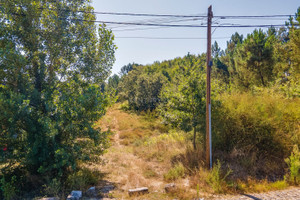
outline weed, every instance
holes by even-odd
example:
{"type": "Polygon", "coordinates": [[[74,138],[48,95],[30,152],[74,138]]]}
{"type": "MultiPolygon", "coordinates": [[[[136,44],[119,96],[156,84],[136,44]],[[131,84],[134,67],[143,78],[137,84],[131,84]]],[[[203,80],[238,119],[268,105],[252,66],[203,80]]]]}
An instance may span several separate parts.
{"type": "Polygon", "coordinates": [[[288,187],[288,185],[285,180],[281,180],[274,182],[267,182],[269,181],[265,179],[260,181],[253,179],[249,179],[246,181],[237,181],[236,184],[236,190],[240,192],[254,192],[258,193],[265,192],[273,190],[280,190],[284,189],[288,187]]]}
{"type": "Polygon", "coordinates": [[[223,193],[227,185],[225,180],[230,173],[232,173],[232,171],[231,169],[227,170],[227,171],[223,176],[222,173],[221,168],[221,164],[219,160],[217,162],[210,172],[206,180],[207,182],[212,188],[216,193],[223,193]]]}
{"type": "Polygon", "coordinates": [[[7,182],[4,177],[0,180],[1,187],[0,187],[3,193],[4,198],[5,200],[9,200],[13,199],[16,196],[17,190],[15,187],[16,180],[16,176],[12,176],[10,181],[7,182]]]}
{"type": "Polygon", "coordinates": [[[49,196],[58,196],[61,189],[61,182],[55,178],[51,180],[47,185],[43,185],[44,189],[44,193],[49,196]]]}
{"type": "Polygon", "coordinates": [[[143,174],[145,178],[153,178],[158,176],[158,174],[150,168],[146,168],[148,169],[144,170],[143,174]]]}
{"type": "Polygon", "coordinates": [[[94,185],[102,178],[102,174],[98,171],[93,171],[89,169],[85,168],[83,168],[72,174],[68,177],[67,181],[67,185],[74,190],[84,190],[88,188],[89,186],[94,185]]]}
{"type": "Polygon", "coordinates": [[[181,164],[183,163],[177,163],[174,167],[169,170],[165,175],[164,173],[164,179],[167,181],[173,181],[179,178],[180,178],[184,177],[185,173],[185,169],[183,165],[181,164]]]}
{"type": "Polygon", "coordinates": [[[293,152],[291,154],[289,158],[285,159],[285,162],[288,164],[289,168],[289,174],[284,178],[289,182],[290,182],[294,184],[298,184],[300,179],[300,171],[299,173],[300,167],[300,154],[299,149],[297,145],[296,144],[293,148],[293,152]]]}

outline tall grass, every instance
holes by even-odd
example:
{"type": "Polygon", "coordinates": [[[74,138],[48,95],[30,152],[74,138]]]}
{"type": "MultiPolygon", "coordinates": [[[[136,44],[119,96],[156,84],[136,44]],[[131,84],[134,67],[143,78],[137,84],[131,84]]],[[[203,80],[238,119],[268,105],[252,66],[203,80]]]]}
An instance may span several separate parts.
{"type": "Polygon", "coordinates": [[[239,165],[251,169],[250,175],[284,174],[283,168],[286,166],[283,160],[290,154],[291,148],[294,144],[300,145],[300,99],[286,99],[282,96],[268,93],[263,91],[258,94],[240,93],[224,94],[219,96],[219,104],[214,107],[213,114],[213,132],[214,136],[213,140],[214,150],[223,152],[215,155],[225,157],[224,154],[229,155],[229,159],[240,161],[239,165]]]}

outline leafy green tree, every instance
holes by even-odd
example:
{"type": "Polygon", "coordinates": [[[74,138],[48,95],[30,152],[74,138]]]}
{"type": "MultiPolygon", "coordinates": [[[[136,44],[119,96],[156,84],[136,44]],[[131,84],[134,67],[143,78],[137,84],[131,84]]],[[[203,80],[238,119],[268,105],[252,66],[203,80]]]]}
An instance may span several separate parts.
{"type": "Polygon", "coordinates": [[[132,71],[135,66],[139,66],[139,64],[134,63],[130,63],[126,65],[125,65],[121,68],[120,73],[119,71],[120,77],[121,77],[128,74],[131,70],[132,71]]]}
{"type": "MultiPolygon", "coordinates": [[[[227,43],[227,47],[225,50],[225,54],[219,58],[219,62],[218,60],[214,62],[214,66],[219,66],[221,67],[216,67],[218,72],[222,75],[223,75],[223,79],[225,83],[231,83],[230,87],[235,86],[236,81],[238,78],[238,76],[235,64],[235,57],[236,52],[239,47],[243,42],[243,35],[239,35],[236,31],[236,33],[232,35],[230,40],[227,43]]],[[[214,67],[213,67],[213,73],[214,71],[214,67]]]]}
{"type": "Polygon", "coordinates": [[[128,75],[122,78],[120,85],[120,98],[128,101],[130,108],[137,111],[142,111],[153,110],[156,108],[160,101],[159,95],[162,87],[166,80],[166,79],[162,74],[158,73],[148,73],[144,67],[141,66],[128,73],[128,75]]]}
{"type": "Polygon", "coordinates": [[[225,84],[229,84],[229,75],[228,66],[222,62],[221,58],[225,56],[225,52],[222,50],[221,49],[216,41],[215,42],[212,46],[213,65],[212,70],[212,78],[218,79],[219,80],[225,84]]]}
{"type": "Polygon", "coordinates": [[[295,16],[296,17],[290,19],[288,31],[285,29],[280,30],[278,33],[278,41],[275,47],[275,55],[276,61],[275,70],[277,81],[277,86],[284,91],[285,95],[289,97],[299,97],[300,91],[300,82],[299,84],[300,76],[300,30],[299,26],[300,22],[300,6],[295,16]]]}
{"type": "Polygon", "coordinates": [[[108,87],[111,88],[117,89],[118,85],[120,81],[120,79],[118,75],[114,74],[113,76],[109,77],[108,82],[108,87]]]}
{"type": "MultiPolygon", "coordinates": [[[[205,86],[206,88],[205,74],[203,70],[203,66],[197,65],[193,65],[193,62],[189,62],[189,64],[182,65],[177,68],[174,73],[175,75],[170,83],[165,85],[162,90],[161,95],[162,102],[159,108],[160,114],[166,123],[171,124],[176,127],[178,127],[185,131],[193,131],[193,145],[196,150],[196,139],[197,131],[205,129],[205,97],[206,93],[205,86]]],[[[202,58],[202,65],[206,66],[205,65],[205,56],[203,53],[202,58]]]]}
{"type": "Polygon", "coordinates": [[[120,77],[116,74],[112,75],[114,76],[109,77],[107,83],[104,84],[104,91],[105,91],[110,94],[110,95],[116,97],[117,99],[118,91],[118,86],[120,82],[120,77]]]}
{"type": "Polygon", "coordinates": [[[57,177],[66,178],[68,172],[76,169],[78,161],[92,158],[84,151],[83,145],[89,142],[89,148],[97,147],[100,152],[106,147],[106,134],[94,128],[94,121],[98,120],[105,113],[105,109],[108,104],[108,97],[101,92],[99,86],[108,76],[114,60],[115,46],[113,42],[113,34],[102,25],[98,27],[94,24],[95,17],[92,13],[93,9],[87,0],[58,1],[42,0],[31,1],[27,0],[9,0],[0,6],[0,108],[1,112],[0,119],[0,163],[5,163],[9,166],[3,169],[3,173],[12,166],[18,166],[26,169],[29,174],[36,174],[42,179],[57,177]]]}
{"type": "Polygon", "coordinates": [[[261,30],[255,30],[252,34],[248,34],[247,38],[244,41],[239,47],[236,52],[235,61],[235,67],[238,78],[238,83],[245,88],[248,89],[253,86],[261,86],[265,87],[269,85],[274,79],[273,71],[274,67],[274,58],[273,54],[274,50],[274,39],[275,35],[271,32],[270,34],[265,33],[261,30]]]}

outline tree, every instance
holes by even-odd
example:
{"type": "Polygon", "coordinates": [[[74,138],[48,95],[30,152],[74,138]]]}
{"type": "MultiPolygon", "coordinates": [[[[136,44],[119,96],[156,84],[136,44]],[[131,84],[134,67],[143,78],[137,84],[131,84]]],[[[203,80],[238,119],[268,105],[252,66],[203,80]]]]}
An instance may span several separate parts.
{"type": "Polygon", "coordinates": [[[205,65],[205,56],[203,53],[202,58],[202,67],[199,65],[192,65],[191,59],[187,59],[185,65],[179,66],[175,70],[175,76],[170,83],[165,85],[162,90],[161,95],[162,102],[159,108],[160,115],[161,115],[165,122],[181,129],[185,131],[193,131],[193,145],[196,150],[196,139],[197,131],[205,129],[205,97],[206,93],[205,86],[206,83],[205,78],[205,74],[202,70],[205,65]]]}
{"type": "Polygon", "coordinates": [[[267,35],[269,34],[265,33],[261,30],[255,30],[252,34],[248,34],[247,38],[244,41],[237,49],[235,59],[235,68],[237,76],[237,83],[246,89],[248,89],[253,86],[261,86],[265,87],[269,85],[274,79],[273,71],[274,67],[274,41],[275,35],[273,34],[267,35]]]}
{"type": "Polygon", "coordinates": [[[166,78],[160,73],[156,72],[156,73],[148,72],[146,67],[139,66],[141,67],[135,69],[129,72],[127,76],[123,77],[119,88],[120,94],[119,92],[120,99],[127,100],[130,108],[137,111],[145,111],[149,110],[151,111],[156,108],[160,101],[159,95],[162,87],[166,80],[166,78]]]}
{"type": "Polygon", "coordinates": [[[225,84],[227,85],[229,82],[229,75],[228,66],[221,61],[221,58],[224,57],[225,54],[223,50],[221,50],[221,49],[216,41],[215,42],[212,46],[213,65],[212,72],[212,77],[217,79],[221,81],[225,84]]]}
{"type": "Polygon", "coordinates": [[[105,91],[111,94],[111,95],[116,96],[118,95],[118,86],[120,82],[120,77],[118,75],[114,74],[113,76],[109,77],[107,84],[105,84],[106,86],[105,90],[107,90],[105,91]]]}
{"type": "Polygon", "coordinates": [[[1,157],[0,163],[5,163],[10,166],[1,170],[5,170],[12,166],[18,166],[24,168],[30,174],[36,174],[43,180],[55,177],[64,179],[69,172],[77,168],[77,161],[91,159],[83,147],[88,142],[90,148],[97,147],[102,152],[106,144],[106,134],[94,128],[94,122],[104,115],[108,100],[106,96],[101,92],[99,86],[108,76],[114,60],[115,45],[113,43],[113,34],[102,25],[97,28],[93,21],[96,17],[92,13],[93,9],[87,0],[57,1],[43,0],[32,1],[25,0],[11,0],[1,5],[0,18],[0,107],[1,111],[0,120],[0,144],[1,150],[5,145],[6,151],[0,151],[1,157]]]}
{"type": "Polygon", "coordinates": [[[295,18],[291,18],[288,24],[289,25],[288,30],[284,29],[280,30],[278,34],[278,41],[276,44],[275,51],[276,59],[275,72],[277,76],[277,85],[285,92],[286,96],[290,97],[294,97],[298,96],[299,98],[300,90],[299,82],[300,78],[300,30],[299,26],[300,22],[300,7],[299,7],[295,16],[295,18]]]}
{"type": "Polygon", "coordinates": [[[124,65],[121,69],[119,73],[120,77],[124,77],[122,76],[126,75],[131,71],[132,71],[135,66],[139,66],[140,65],[133,62],[132,64],[130,63],[126,65],[124,65]]]}
{"type": "Polygon", "coordinates": [[[225,51],[225,55],[219,58],[220,64],[217,59],[217,63],[214,65],[220,66],[218,71],[218,68],[217,71],[221,72],[221,76],[222,76],[225,83],[231,83],[231,86],[235,84],[237,84],[238,76],[235,64],[235,57],[236,52],[239,47],[243,42],[243,35],[239,35],[236,31],[236,33],[232,35],[230,40],[227,43],[227,47],[225,51]]]}

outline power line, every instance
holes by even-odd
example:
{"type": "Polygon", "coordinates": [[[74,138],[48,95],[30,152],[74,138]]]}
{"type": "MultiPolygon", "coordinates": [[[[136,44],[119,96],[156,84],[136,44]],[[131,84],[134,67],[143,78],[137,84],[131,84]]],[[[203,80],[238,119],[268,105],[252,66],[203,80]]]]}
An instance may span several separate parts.
{"type": "MultiPolygon", "coordinates": [[[[125,39],[142,39],[159,40],[205,40],[208,38],[200,37],[152,37],[136,36],[122,36],[120,37],[116,37],[114,38],[125,39]]],[[[214,39],[228,39],[231,37],[214,37],[216,38],[211,38],[214,39]]]]}
{"type": "MultiPolygon", "coordinates": [[[[184,18],[189,18],[196,17],[207,18],[206,14],[181,15],[175,14],[161,14],[143,13],[139,13],[119,12],[108,12],[94,11],[90,11],[76,10],[76,11],[68,9],[62,9],[56,8],[58,9],[40,7],[39,9],[46,10],[44,9],[52,10],[56,10],[68,12],[78,13],[86,13],[98,15],[106,15],[123,16],[127,16],[146,17],[165,17],[184,18]]],[[[289,17],[295,15],[293,14],[275,14],[273,15],[252,15],[228,16],[224,15],[214,16],[214,18],[229,19],[244,19],[263,18],[272,18],[289,17]]]]}
{"type": "MultiPolygon", "coordinates": [[[[195,21],[202,20],[205,18],[195,18],[187,19],[189,18],[181,19],[177,19],[175,20],[171,18],[166,18],[168,19],[162,18],[164,19],[157,19],[159,20],[153,19],[149,20],[135,21],[129,23],[153,23],[153,22],[162,24],[174,22],[182,22],[195,21]]],[[[130,26],[131,25],[121,25],[119,26],[111,27],[111,29],[122,28],[130,26]]]]}
{"type": "Polygon", "coordinates": [[[287,17],[294,16],[290,14],[291,15],[256,15],[250,16],[252,15],[248,16],[244,15],[245,16],[214,16],[214,18],[229,19],[246,19],[261,18],[272,18],[287,17]]]}
{"type": "MultiPolygon", "coordinates": [[[[152,23],[147,23],[127,22],[109,21],[93,20],[75,19],[59,18],[59,19],[71,21],[91,22],[94,23],[112,24],[121,25],[142,26],[163,27],[172,27],[193,28],[204,28],[208,27],[206,25],[186,24],[172,24],[152,23]]],[[[230,25],[213,25],[210,27],[217,28],[247,28],[251,27],[256,28],[279,27],[282,27],[287,25],[285,24],[270,24],[242,25],[237,25],[234,24],[230,25]]],[[[267,15],[263,16],[225,16],[228,17],[255,17],[270,17],[283,16],[287,16],[285,15],[267,15]]],[[[10,13],[11,14],[15,15],[24,16],[24,14],[10,13]]],[[[121,14],[130,14],[128,13],[118,13],[121,14]]],[[[166,16],[172,16],[170,15],[163,15],[166,16]]],[[[85,12],[83,11],[77,11],[80,12],[85,12]]],[[[216,17],[220,17],[222,16],[218,16],[216,17]]],[[[205,16],[200,16],[203,17],[205,16]]]]}
{"type": "MultiPolygon", "coordinates": [[[[138,23],[126,22],[108,21],[91,20],[73,19],[67,19],[65,20],[74,21],[81,21],[98,23],[109,24],[129,25],[142,26],[147,26],[166,27],[175,27],[194,28],[205,28],[208,26],[204,25],[194,25],[188,24],[189,25],[180,24],[165,24],[147,23],[138,23]]],[[[241,28],[254,27],[258,28],[271,27],[278,27],[287,26],[284,24],[259,24],[257,25],[213,25],[210,27],[227,28],[241,28]]]]}
{"type": "Polygon", "coordinates": [[[206,17],[205,14],[189,15],[168,14],[159,14],[141,13],[136,13],[118,12],[110,12],[92,11],[84,11],[80,10],[76,11],[68,9],[59,9],[45,8],[41,7],[38,9],[45,10],[43,9],[54,10],[58,10],[68,12],[74,12],[94,14],[103,15],[128,16],[145,17],[168,17],[183,18],[200,17],[206,17]]]}
{"type": "Polygon", "coordinates": [[[135,16],[152,17],[168,17],[183,18],[200,17],[207,17],[204,15],[182,15],[166,14],[156,14],[140,13],[127,13],[111,12],[93,12],[91,13],[102,15],[113,15],[130,16],[135,16]]]}
{"type": "MultiPolygon", "coordinates": [[[[136,16],[141,17],[139,16],[146,17],[173,17],[186,18],[197,17],[206,18],[208,17],[204,14],[186,15],[166,14],[158,14],[142,13],[138,13],[118,12],[109,12],[89,11],[81,11],[63,10],[66,11],[75,12],[88,13],[102,15],[109,15],[132,16],[136,16]]],[[[241,19],[244,18],[272,18],[277,17],[275,18],[282,17],[289,17],[294,15],[292,14],[279,14],[275,15],[253,15],[248,16],[244,15],[240,16],[214,16],[214,18],[228,19],[237,18],[241,19]]],[[[40,9],[44,9],[46,8],[42,8],[40,9]]],[[[55,9],[50,9],[53,10],[55,9]]],[[[59,9],[62,10],[64,9],[59,9]]]]}

